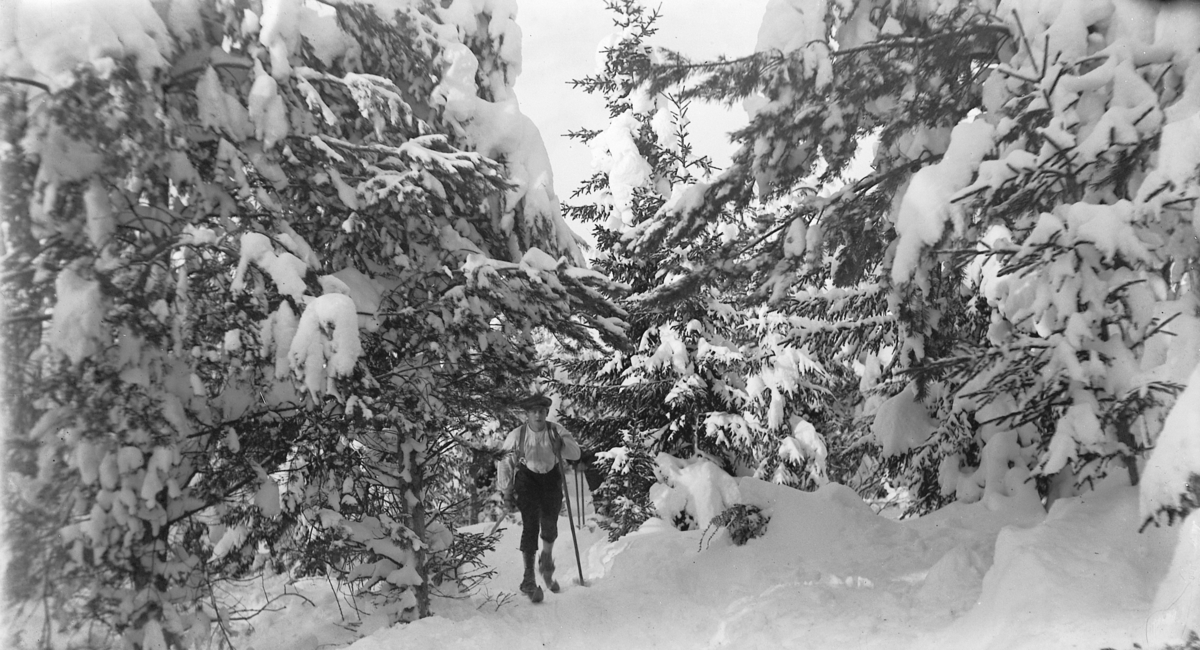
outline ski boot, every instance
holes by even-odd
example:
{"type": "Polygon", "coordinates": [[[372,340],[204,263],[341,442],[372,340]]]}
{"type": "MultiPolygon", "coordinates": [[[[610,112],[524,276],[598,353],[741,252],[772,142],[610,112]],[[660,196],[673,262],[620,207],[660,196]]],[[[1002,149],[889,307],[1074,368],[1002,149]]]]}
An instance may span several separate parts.
{"type": "Polygon", "coordinates": [[[549,548],[545,548],[539,557],[538,568],[544,583],[549,590],[553,593],[559,593],[560,587],[556,580],[554,580],[553,575],[555,568],[552,556],[552,550],[549,548]]]}
{"type": "Polygon", "coordinates": [[[534,603],[540,603],[544,598],[544,594],[540,586],[537,585],[534,576],[534,553],[523,553],[524,563],[524,576],[519,588],[521,593],[525,595],[534,603]]]}

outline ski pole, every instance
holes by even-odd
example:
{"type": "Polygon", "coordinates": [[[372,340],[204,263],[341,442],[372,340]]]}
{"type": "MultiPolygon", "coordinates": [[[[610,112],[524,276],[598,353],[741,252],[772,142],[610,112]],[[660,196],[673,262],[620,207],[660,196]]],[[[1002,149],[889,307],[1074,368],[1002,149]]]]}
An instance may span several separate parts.
{"type": "MultiPolygon", "coordinates": [[[[570,489],[567,483],[565,472],[565,463],[562,462],[561,451],[558,455],[559,466],[563,489],[566,497],[566,502],[569,522],[573,521],[573,515],[571,511],[570,500],[570,489]]],[[[586,582],[583,575],[578,544],[574,526],[572,522],[570,528],[577,564],[580,585],[586,586],[586,582]]]]}
{"type": "Polygon", "coordinates": [[[501,514],[496,521],[487,534],[489,536],[495,533],[496,531],[505,520],[509,513],[509,510],[506,508],[502,508],[501,514]]]}
{"type": "Polygon", "coordinates": [[[584,501],[585,495],[583,487],[583,476],[580,470],[580,464],[576,464],[575,475],[577,488],[578,500],[577,500],[579,516],[579,526],[581,530],[585,524],[585,505],[584,501]]]}

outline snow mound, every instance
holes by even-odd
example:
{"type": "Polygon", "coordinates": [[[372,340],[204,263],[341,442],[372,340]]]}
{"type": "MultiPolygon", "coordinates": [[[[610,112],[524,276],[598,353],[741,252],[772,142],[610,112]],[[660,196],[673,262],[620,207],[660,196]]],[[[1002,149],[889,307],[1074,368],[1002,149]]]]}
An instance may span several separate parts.
{"type": "Polygon", "coordinates": [[[1193,512],[1182,525],[1173,560],[1165,580],[1160,584],[1152,605],[1147,625],[1148,642],[1154,646],[1182,643],[1186,638],[1188,633],[1200,630],[1200,514],[1193,512]]]}
{"type": "Polygon", "coordinates": [[[1187,387],[1179,397],[1167,418],[1154,450],[1147,464],[1141,486],[1141,504],[1143,516],[1153,516],[1159,508],[1180,509],[1182,495],[1189,490],[1200,491],[1198,487],[1191,485],[1195,469],[1200,466],[1200,366],[1193,371],[1187,387]]]}
{"type": "Polygon", "coordinates": [[[703,458],[682,460],[661,452],[656,459],[660,480],[651,489],[650,498],[660,518],[670,521],[691,520],[702,529],[707,527],[712,519],[731,506],[742,503],[741,494],[735,480],[710,461],[703,458]]]}
{"type": "Polygon", "coordinates": [[[1013,648],[1020,647],[1087,648],[1128,647],[1133,643],[1146,643],[1145,633],[1157,585],[1166,575],[1177,530],[1151,529],[1139,534],[1140,521],[1135,490],[1113,478],[1099,489],[1079,497],[1056,501],[1045,521],[1032,528],[1004,528],[996,538],[994,564],[985,577],[977,606],[938,637],[945,647],[1013,648]]]}
{"type": "MultiPolygon", "coordinates": [[[[1047,648],[1121,648],[1175,640],[1195,617],[1198,523],[1195,516],[1179,528],[1149,529],[1141,534],[1137,490],[1113,479],[1086,496],[1056,500],[1050,515],[1030,511],[1020,500],[951,505],[924,517],[900,521],[877,515],[852,489],[832,483],[810,494],[755,479],[724,476],[708,461],[667,458],[660,465],[675,478],[674,490],[710,495],[710,510],[731,497],[760,508],[772,518],[765,535],[738,547],[723,533],[702,546],[702,530],[677,530],[665,519],[651,519],[637,531],[611,543],[594,524],[575,530],[582,565],[576,570],[569,521],[562,517],[554,550],[564,590],[536,607],[515,596],[521,573],[517,526],[502,528],[500,545],[483,560],[499,574],[475,595],[434,598],[435,616],[402,626],[385,627],[365,616],[353,650],[411,647],[458,649],[553,647],[560,650],[593,650],[599,647],[775,648],[913,650],[1036,650],[1047,648]],[[580,568],[588,580],[584,588],[573,579],[580,568]]],[[[344,643],[349,627],[337,620],[337,604],[313,582],[304,593],[317,607],[302,604],[277,612],[247,641],[259,650],[315,647],[320,643],[344,643]]],[[[462,530],[483,533],[487,523],[462,530]]]]}

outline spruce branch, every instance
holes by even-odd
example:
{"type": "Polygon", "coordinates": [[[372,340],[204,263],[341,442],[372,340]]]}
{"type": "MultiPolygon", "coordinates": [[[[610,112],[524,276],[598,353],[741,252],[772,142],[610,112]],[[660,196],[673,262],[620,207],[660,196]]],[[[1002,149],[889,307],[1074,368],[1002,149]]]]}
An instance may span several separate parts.
{"type": "Polygon", "coordinates": [[[0,83],[20,84],[34,87],[48,93],[51,90],[47,84],[34,80],[22,77],[8,76],[0,76],[0,83]]]}

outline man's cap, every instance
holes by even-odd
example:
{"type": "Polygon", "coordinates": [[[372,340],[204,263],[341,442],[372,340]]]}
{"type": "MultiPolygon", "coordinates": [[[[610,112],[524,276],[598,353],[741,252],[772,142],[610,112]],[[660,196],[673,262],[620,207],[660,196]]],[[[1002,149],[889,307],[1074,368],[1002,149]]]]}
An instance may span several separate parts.
{"type": "Polygon", "coordinates": [[[533,408],[549,408],[553,403],[550,397],[542,393],[534,393],[517,402],[517,406],[527,410],[533,408]]]}

